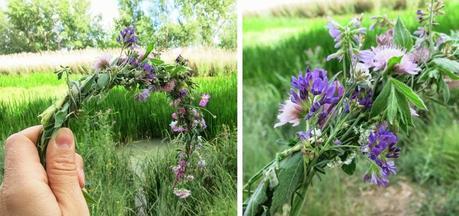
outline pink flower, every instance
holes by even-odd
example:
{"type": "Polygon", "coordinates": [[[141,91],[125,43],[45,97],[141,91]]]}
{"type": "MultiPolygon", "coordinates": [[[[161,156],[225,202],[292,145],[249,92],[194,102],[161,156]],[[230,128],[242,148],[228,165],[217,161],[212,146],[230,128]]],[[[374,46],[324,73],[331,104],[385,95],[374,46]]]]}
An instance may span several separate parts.
{"type": "Polygon", "coordinates": [[[186,189],[182,189],[184,188],[180,189],[174,188],[174,192],[177,197],[181,199],[184,199],[190,196],[191,195],[191,191],[186,189]]]}
{"type": "Polygon", "coordinates": [[[274,127],[277,127],[290,123],[294,126],[295,126],[299,125],[300,121],[300,115],[303,111],[302,107],[298,104],[294,103],[290,100],[286,100],[284,104],[282,104],[280,109],[279,110],[280,112],[277,117],[279,121],[279,122],[274,125],[274,127]]]}
{"type": "Polygon", "coordinates": [[[206,107],[210,98],[210,95],[208,94],[203,94],[199,103],[199,106],[204,107],[206,107]]]}
{"type": "Polygon", "coordinates": [[[95,70],[102,70],[108,68],[110,64],[112,56],[108,54],[103,54],[105,55],[100,56],[95,62],[93,66],[95,70]]]}
{"type": "Polygon", "coordinates": [[[176,85],[176,81],[174,80],[172,80],[168,82],[162,87],[162,90],[166,92],[170,92],[174,89],[176,85]]]}
{"type": "Polygon", "coordinates": [[[399,73],[405,73],[414,75],[418,73],[421,70],[415,62],[411,54],[407,54],[403,56],[400,63],[395,66],[396,71],[399,73]]]}
{"type": "Polygon", "coordinates": [[[395,69],[397,73],[417,74],[420,70],[420,69],[413,59],[412,54],[408,54],[403,50],[390,46],[380,46],[367,50],[361,51],[359,54],[359,60],[365,64],[369,68],[374,68],[375,71],[381,71],[386,70],[387,65],[390,59],[394,57],[402,57],[402,58],[399,64],[395,65],[395,69]]]}

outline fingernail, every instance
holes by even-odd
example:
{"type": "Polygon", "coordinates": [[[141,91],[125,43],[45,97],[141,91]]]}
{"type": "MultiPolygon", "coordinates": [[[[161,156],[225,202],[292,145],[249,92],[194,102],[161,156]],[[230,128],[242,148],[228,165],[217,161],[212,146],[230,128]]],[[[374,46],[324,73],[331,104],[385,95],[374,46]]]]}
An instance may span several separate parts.
{"type": "Polygon", "coordinates": [[[63,130],[59,130],[55,140],[56,143],[58,148],[67,149],[71,148],[71,144],[72,140],[71,139],[70,134],[67,133],[63,130]]]}

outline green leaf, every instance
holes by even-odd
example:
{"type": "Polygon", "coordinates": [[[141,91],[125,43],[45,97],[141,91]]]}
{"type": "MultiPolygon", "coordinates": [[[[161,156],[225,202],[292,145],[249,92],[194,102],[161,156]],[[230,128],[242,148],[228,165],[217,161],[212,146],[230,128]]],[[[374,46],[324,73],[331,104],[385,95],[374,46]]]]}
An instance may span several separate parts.
{"type": "Polygon", "coordinates": [[[397,116],[398,110],[398,100],[396,94],[396,92],[393,86],[391,86],[390,93],[387,103],[387,111],[386,109],[387,117],[388,119],[390,124],[394,124],[395,121],[397,116]]]}
{"type": "Polygon", "coordinates": [[[433,62],[440,70],[442,72],[447,76],[454,80],[459,80],[459,63],[446,58],[437,58],[433,60],[433,62]]]}
{"type": "Polygon", "coordinates": [[[144,55],[141,59],[141,61],[145,60],[152,51],[153,50],[155,45],[153,41],[152,43],[148,44],[148,45],[147,47],[144,55]]]}
{"type": "Polygon", "coordinates": [[[403,130],[407,131],[408,127],[413,125],[410,108],[406,97],[400,93],[399,92],[395,92],[397,93],[396,95],[398,99],[399,109],[400,116],[401,122],[400,126],[403,130]]]}
{"type": "Polygon", "coordinates": [[[391,78],[390,81],[397,90],[399,92],[403,95],[412,103],[417,107],[421,109],[427,110],[427,108],[424,102],[423,101],[410,87],[403,83],[395,79],[391,78]]]}
{"type": "Polygon", "coordinates": [[[386,66],[385,73],[389,73],[387,72],[393,71],[393,69],[395,65],[400,63],[402,58],[402,56],[395,56],[389,59],[387,64],[386,66]]]}
{"type": "Polygon", "coordinates": [[[56,129],[61,127],[66,119],[67,113],[66,111],[61,110],[57,112],[56,112],[54,116],[55,123],[54,124],[54,128],[56,128],[56,129]]]}
{"type": "Polygon", "coordinates": [[[106,73],[102,73],[98,75],[97,84],[97,86],[100,88],[98,89],[102,89],[106,88],[110,79],[110,76],[106,73]]]}
{"type": "Polygon", "coordinates": [[[356,165],[356,159],[354,158],[350,164],[343,164],[341,167],[344,172],[349,175],[353,175],[354,171],[355,173],[356,165]]]}
{"type": "Polygon", "coordinates": [[[261,212],[263,212],[263,205],[268,199],[267,191],[268,191],[269,182],[265,179],[263,179],[260,183],[255,191],[251,196],[247,203],[246,202],[247,206],[244,211],[244,216],[251,216],[260,215],[261,212]]]}
{"type": "Polygon", "coordinates": [[[406,50],[410,50],[413,45],[413,40],[409,31],[405,26],[402,20],[398,16],[394,29],[394,35],[393,40],[394,44],[406,49],[406,50]]]}
{"type": "Polygon", "coordinates": [[[438,92],[442,94],[444,103],[447,103],[449,100],[450,96],[450,92],[449,88],[444,79],[440,79],[437,81],[438,91],[438,92]]]}
{"type": "Polygon", "coordinates": [[[390,82],[386,82],[383,88],[373,103],[371,114],[373,116],[375,116],[383,112],[387,104],[387,100],[390,94],[391,87],[391,83],[390,82]]]}
{"type": "Polygon", "coordinates": [[[294,195],[298,188],[304,178],[303,154],[299,152],[290,157],[286,158],[280,162],[280,170],[278,176],[279,185],[275,188],[272,199],[271,211],[271,215],[274,215],[276,212],[281,211],[284,204],[290,204],[294,195]]]}

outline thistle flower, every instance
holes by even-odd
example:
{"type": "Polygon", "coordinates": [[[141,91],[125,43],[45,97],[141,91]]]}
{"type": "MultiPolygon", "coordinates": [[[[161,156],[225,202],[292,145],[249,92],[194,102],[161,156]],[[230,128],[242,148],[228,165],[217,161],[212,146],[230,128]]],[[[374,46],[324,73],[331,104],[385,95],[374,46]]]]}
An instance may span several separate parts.
{"type": "Polygon", "coordinates": [[[105,55],[100,56],[95,62],[93,66],[93,67],[96,71],[100,71],[105,69],[109,67],[111,62],[112,56],[108,54],[103,54],[105,55]]]}
{"type": "Polygon", "coordinates": [[[402,58],[399,64],[395,65],[396,72],[401,73],[412,74],[416,74],[421,70],[418,66],[414,61],[412,56],[401,49],[390,46],[378,46],[378,47],[367,50],[360,51],[359,56],[358,55],[360,61],[365,64],[368,68],[372,68],[376,71],[382,71],[386,70],[389,60],[394,57],[402,57],[402,58]]]}
{"type": "Polygon", "coordinates": [[[206,107],[210,98],[210,95],[208,94],[203,94],[199,103],[199,106],[204,107],[206,107]]]}
{"type": "Polygon", "coordinates": [[[187,198],[187,197],[191,196],[191,191],[187,189],[181,188],[183,189],[178,189],[174,188],[174,193],[178,198],[183,199],[187,198]]]}
{"type": "Polygon", "coordinates": [[[302,107],[299,105],[295,103],[290,100],[286,100],[281,106],[280,111],[279,109],[280,113],[277,117],[279,121],[274,126],[274,128],[284,125],[288,123],[292,124],[292,126],[298,126],[300,122],[301,116],[300,116],[303,111],[302,107]]]}

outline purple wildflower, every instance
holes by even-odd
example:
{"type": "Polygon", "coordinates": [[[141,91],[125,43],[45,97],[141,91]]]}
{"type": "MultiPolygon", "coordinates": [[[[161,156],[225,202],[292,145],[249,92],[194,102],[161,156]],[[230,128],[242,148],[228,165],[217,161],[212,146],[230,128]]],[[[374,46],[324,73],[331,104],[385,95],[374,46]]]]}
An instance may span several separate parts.
{"type": "Polygon", "coordinates": [[[127,27],[121,31],[119,36],[117,37],[117,41],[122,44],[126,47],[130,48],[134,48],[134,47],[137,42],[137,37],[135,33],[135,29],[131,26],[127,27]]]}
{"type": "Polygon", "coordinates": [[[301,131],[297,132],[297,134],[298,138],[302,141],[307,140],[311,137],[311,129],[310,129],[306,131],[301,131]]]}
{"type": "Polygon", "coordinates": [[[341,28],[339,24],[332,20],[328,22],[327,26],[330,36],[334,39],[335,43],[336,43],[335,48],[338,48],[340,46],[341,42],[340,42],[342,37],[342,33],[340,29],[341,28]]]}
{"type": "Polygon", "coordinates": [[[149,97],[153,89],[150,87],[151,88],[143,89],[142,92],[137,95],[136,98],[138,101],[142,101],[142,102],[146,101],[149,97]]]}
{"type": "Polygon", "coordinates": [[[280,108],[280,113],[277,117],[279,121],[274,127],[281,126],[290,122],[294,127],[300,124],[301,115],[307,112],[305,119],[310,119],[316,114],[318,114],[318,121],[320,126],[322,122],[323,124],[338,101],[343,97],[344,89],[342,85],[337,81],[329,83],[327,75],[325,70],[317,68],[312,71],[308,69],[305,75],[300,73],[297,77],[292,77],[290,95],[290,100],[285,101],[280,108]]]}
{"type": "Polygon", "coordinates": [[[146,63],[143,64],[143,69],[146,74],[145,77],[146,79],[151,80],[155,77],[154,70],[154,69],[150,64],[146,63]]]}
{"type": "Polygon", "coordinates": [[[187,128],[181,125],[179,125],[178,121],[172,121],[170,124],[170,126],[173,132],[180,133],[188,131],[187,128]]]}
{"type": "Polygon", "coordinates": [[[424,47],[417,47],[412,53],[412,55],[413,61],[417,63],[418,64],[426,63],[429,60],[430,56],[430,52],[428,48],[424,47]]]}
{"type": "Polygon", "coordinates": [[[364,178],[368,182],[382,186],[388,186],[388,177],[392,174],[396,174],[397,170],[394,161],[389,159],[395,159],[399,157],[400,148],[396,146],[398,139],[396,135],[387,129],[387,124],[384,123],[379,125],[375,131],[371,132],[368,138],[368,144],[362,147],[362,152],[368,155],[369,159],[375,162],[371,169],[370,174],[367,173],[364,178]]]}
{"type": "Polygon", "coordinates": [[[385,32],[385,33],[380,35],[376,38],[378,46],[392,46],[393,44],[393,29],[391,29],[385,32]]]}
{"type": "Polygon", "coordinates": [[[199,106],[204,107],[206,107],[210,98],[210,95],[208,94],[203,94],[199,103],[199,106]]]}
{"type": "Polygon", "coordinates": [[[418,22],[421,23],[423,23],[425,21],[426,15],[424,12],[425,11],[419,10],[417,10],[416,13],[418,22]]]}

